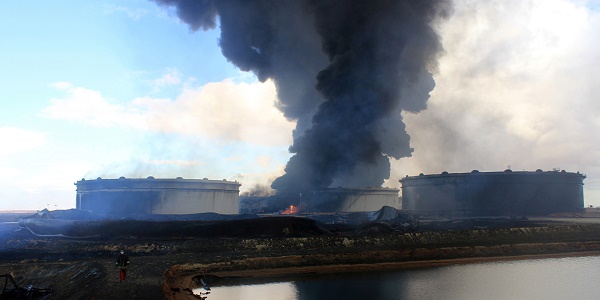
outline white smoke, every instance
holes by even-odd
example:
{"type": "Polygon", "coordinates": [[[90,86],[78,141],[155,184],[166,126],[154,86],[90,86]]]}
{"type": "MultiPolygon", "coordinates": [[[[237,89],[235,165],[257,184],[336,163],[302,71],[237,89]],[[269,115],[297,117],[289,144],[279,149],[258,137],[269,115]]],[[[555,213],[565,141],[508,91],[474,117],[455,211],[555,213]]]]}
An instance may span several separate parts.
{"type": "Polygon", "coordinates": [[[488,1],[456,0],[454,15],[439,28],[445,52],[439,62],[439,73],[434,76],[437,84],[430,100],[428,109],[418,114],[404,114],[414,153],[413,157],[403,159],[393,164],[390,186],[399,186],[398,179],[406,175],[416,175],[420,173],[467,172],[476,169],[483,171],[500,171],[510,166],[515,170],[528,170],[560,168],[572,172],[580,171],[589,175],[585,182],[586,204],[600,204],[600,152],[600,102],[598,98],[600,91],[600,42],[596,37],[600,36],[600,13],[585,6],[585,2],[560,0],[488,1]]]}

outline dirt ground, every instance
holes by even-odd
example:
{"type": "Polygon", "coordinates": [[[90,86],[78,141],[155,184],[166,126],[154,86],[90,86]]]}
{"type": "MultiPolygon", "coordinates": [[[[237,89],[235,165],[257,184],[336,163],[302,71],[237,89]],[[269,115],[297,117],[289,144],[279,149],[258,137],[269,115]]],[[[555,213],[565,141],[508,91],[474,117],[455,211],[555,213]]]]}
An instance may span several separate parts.
{"type": "Polygon", "coordinates": [[[171,266],[170,262],[154,257],[138,257],[132,256],[131,265],[125,282],[119,282],[119,273],[115,266],[114,259],[98,257],[80,260],[54,261],[23,260],[18,262],[8,261],[0,263],[0,273],[13,275],[20,286],[26,286],[31,285],[38,288],[51,288],[55,291],[49,299],[165,299],[162,287],[164,280],[164,272],[171,266]]]}
{"type": "MultiPolygon", "coordinates": [[[[347,262],[358,261],[367,261],[376,256],[380,257],[402,255],[400,252],[374,252],[358,254],[352,257],[341,255],[337,257],[316,257],[302,256],[259,258],[250,258],[232,261],[224,261],[213,263],[189,263],[193,257],[161,256],[132,256],[126,282],[119,282],[118,273],[112,258],[93,258],[81,260],[59,261],[40,261],[36,260],[6,261],[0,263],[0,274],[12,273],[20,286],[31,285],[40,288],[52,288],[54,292],[49,299],[195,299],[191,291],[197,284],[194,278],[200,275],[204,275],[211,279],[211,284],[239,282],[255,277],[265,277],[274,278],[290,275],[382,270],[387,269],[416,268],[429,266],[499,260],[565,256],[600,255],[600,244],[593,246],[588,246],[588,250],[595,248],[599,250],[568,252],[553,253],[539,254],[526,254],[514,256],[506,255],[475,257],[466,257],[426,260],[381,262],[373,263],[335,263],[341,259],[347,262]],[[315,265],[320,260],[323,264],[315,265]]],[[[439,249],[446,252],[450,249],[439,249]]],[[[427,256],[432,253],[422,253],[427,256]]]]}
{"type": "MultiPolygon", "coordinates": [[[[600,224],[540,222],[530,227],[508,227],[491,229],[467,228],[453,221],[454,229],[441,232],[392,233],[361,236],[329,236],[290,238],[262,238],[242,239],[238,238],[168,239],[143,239],[128,237],[88,240],[69,239],[57,237],[34,237],[25,233],[0,236],[0,274],[12,274],[20,286],[31,286],[39,288],[52,288],[55,292],[46,299],[198,299],[190,293],[200,275],[211,280],[211,284],[260,276],[274,277],[297,274],[377,270],[389,268],[413,268],[437,264],[464,263],[480,260],[513,259],[521,257],[542,257],[550,255],[600,255],[600,224]],[[120,284],[115,263],[120,248],[129,255],[131,263],[126,281],[120,284]]],[[[9,224],[0,229],[4,233],[12,232],[9,224]]]]}

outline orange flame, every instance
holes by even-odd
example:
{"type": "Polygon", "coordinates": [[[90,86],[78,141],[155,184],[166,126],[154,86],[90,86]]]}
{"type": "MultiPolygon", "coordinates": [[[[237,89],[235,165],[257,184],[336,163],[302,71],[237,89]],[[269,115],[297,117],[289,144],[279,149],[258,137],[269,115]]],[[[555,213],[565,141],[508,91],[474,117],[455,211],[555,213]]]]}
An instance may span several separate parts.
{"type": "Polygon", "coordinates": [[[290,207],[289,207],[280,214],[294,214],[298,213],[299,210],[298,207],[294,206],[295,205],[290,205],[290,207]]]}

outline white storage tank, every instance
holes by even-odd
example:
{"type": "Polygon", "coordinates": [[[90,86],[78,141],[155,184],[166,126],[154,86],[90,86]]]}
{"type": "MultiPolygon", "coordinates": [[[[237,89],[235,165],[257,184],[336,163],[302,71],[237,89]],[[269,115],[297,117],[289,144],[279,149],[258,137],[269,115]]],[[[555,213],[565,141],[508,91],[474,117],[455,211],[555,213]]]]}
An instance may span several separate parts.
{"type": "Polygon", "coordinates": [[[188,214],[208,212],[213,212],[223,214],[239,214],[239,183],[223,180],[193,179],[184,179],[180,177],[173,179],[156,179],[151,176],[144,179],[138,179],[122,177],[118,179],[106,179],[98,178],[94,180],[87,180],[83,179],[75,183],[77,187],[76,202],[76,209],[89,210],[101,214],[123,215],[140,214],[188,214]]]}
{"type": "Polygon", "coordinates": [[[384,206],[388,206],[396,208],[401,208],[401,202],[398,189],[378,187],[354,188],[343,188],[330,188],[317,191],[305,198],[307,210],[317,212],[349,212],[372,211],[376,211],[380,209],[384,206]]]}

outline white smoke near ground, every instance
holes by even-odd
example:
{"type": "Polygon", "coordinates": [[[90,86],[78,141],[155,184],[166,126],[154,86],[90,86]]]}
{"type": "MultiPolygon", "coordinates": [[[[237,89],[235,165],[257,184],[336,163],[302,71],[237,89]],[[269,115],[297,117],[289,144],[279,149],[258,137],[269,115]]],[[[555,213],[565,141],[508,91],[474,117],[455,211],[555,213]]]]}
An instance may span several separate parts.
{"type": "Polygon", "coordinates": [[[550,170],[558,168],[573,172],[579,171],[589,176],[585,181],[586,203],[600,204],[600,154],[600,68],[600,21],[600,11],[589,9],[585,2],[560,0],[498,1],[456,0],[454,4],[454,15],[439,28],[445,53],[439,60],[439,73],[435,75],[436,85],[426,110],[418,114],[404,113],[407,130],[411,137],[411,146],[415,149],[413,156],[392,163],[392,179],[386,185],[399,187],[399,178],[420,173],[465,172],[475,169],[483,171],[498,171],[510,167],[515,170],[550,170]]]}

